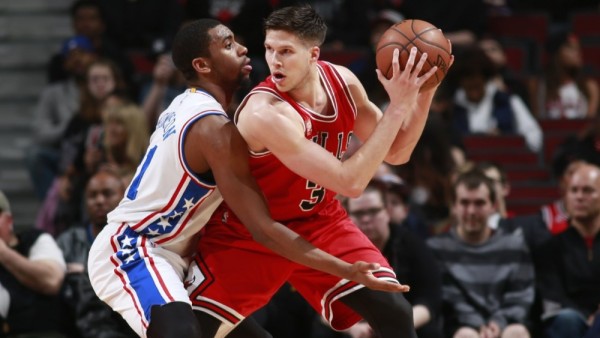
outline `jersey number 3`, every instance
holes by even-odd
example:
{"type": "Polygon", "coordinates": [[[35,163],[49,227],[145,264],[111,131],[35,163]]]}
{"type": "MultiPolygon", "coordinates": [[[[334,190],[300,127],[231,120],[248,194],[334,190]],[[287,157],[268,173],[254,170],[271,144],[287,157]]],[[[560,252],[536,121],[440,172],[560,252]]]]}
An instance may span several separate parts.
{"type": "Polygon", "coordinates": [[[310,199],[308,200],[302,200],[300,203],[300,208],[304,211],[310,211],[318,204],[322,201],[325,195],[325,191],[324,188],[311,181],[307,180],[306,189],[311,190],[310,199]]]}

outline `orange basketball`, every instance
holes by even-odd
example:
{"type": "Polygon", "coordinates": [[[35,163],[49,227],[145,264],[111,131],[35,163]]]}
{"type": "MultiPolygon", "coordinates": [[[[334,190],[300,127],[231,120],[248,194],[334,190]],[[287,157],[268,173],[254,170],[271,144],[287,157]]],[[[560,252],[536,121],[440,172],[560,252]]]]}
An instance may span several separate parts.
{"type": "Polygon", "coordinates": [[[451,57],[451,47],[449,42],[442,32],[442,31],[430,23],[422,20],[404,20],[390,27],[381,37],[378,43],[376,51],[376,61],[377,67],[386,78],[390,78],[393,73],[392,64],[393,52],[395,48],[399,49],[400,68],[403,70],[408,59],[412,46],[416,47],[418,51],[415,62],[418,62],[423,52],[428,54],[427,60],[422,69],[419,75],[423,75],[433,66],[439,67],[434,75],[422,85],[421,89],[427,89],[435,86],[441,82],[446,75],[451,57]]]}

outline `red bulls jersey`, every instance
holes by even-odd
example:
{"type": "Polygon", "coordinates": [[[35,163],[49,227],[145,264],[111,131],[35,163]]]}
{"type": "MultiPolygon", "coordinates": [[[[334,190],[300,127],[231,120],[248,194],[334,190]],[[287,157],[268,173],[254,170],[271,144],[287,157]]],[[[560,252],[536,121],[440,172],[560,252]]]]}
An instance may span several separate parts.
{"type": "MultiPolygon", "coordinates": [[[[327,150],[340,160],[347,149],[353,131],[356,114],[356,107],[345,81],[335,68],[328,62],[318,61],[318,69],[322,84],[328,97],[330,110],[327,115],[318,113],[297,103],[285,93],[278,91],[270,76],[251,91],[240,105],[236,113],[235,119],[237,123],[237,116],[250,96],[257,93],[264,93],[286,102],[293,107],[304,122],[305,137],[313,142],[317,143],[327,150]]],[[[268,202],[271,214],[275,220],[282,221],[308,217],[317,213],[331,203],[339,203],[335,198],[336,193],[328,190],[296,174],[279,161],[269,150],[261,153],[251,153],[250,160],[250,167],[268,202]]]]}

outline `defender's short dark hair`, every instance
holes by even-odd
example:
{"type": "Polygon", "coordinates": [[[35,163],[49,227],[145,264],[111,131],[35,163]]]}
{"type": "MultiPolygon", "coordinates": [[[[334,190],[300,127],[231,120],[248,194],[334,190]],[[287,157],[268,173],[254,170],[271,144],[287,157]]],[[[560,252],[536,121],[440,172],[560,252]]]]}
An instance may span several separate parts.
{"type": "Polygon", "coordinates": [[[314,9],[309,5],[299,5],[286,7],[273,11],[264,22],[264,30],[283,30],[297,35],[300,39],[311,42],[318,46],[322,45],[325,39],[327,31],[327,27],[324,21],[314,9]]]}
{"type": "Polygon", "coordinates": [[[188,23],[181,27],[174,38],[172,46],[172,58],[175,65],[182,73],[187,80],[192,80],[196,78],[196,73],[192,65],[192,60],[198,57],[210,57],[210,52],[209,47],[211,40],[209,30],[221,24],[218,20],[204,18],[188,23]]]}

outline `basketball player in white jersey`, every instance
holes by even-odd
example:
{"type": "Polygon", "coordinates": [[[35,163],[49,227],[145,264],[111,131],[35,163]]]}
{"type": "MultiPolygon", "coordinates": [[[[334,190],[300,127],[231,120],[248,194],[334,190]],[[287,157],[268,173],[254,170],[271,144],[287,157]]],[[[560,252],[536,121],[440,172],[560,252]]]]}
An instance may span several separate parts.
{"type": "MultiPolygon", "coordinates": [[[[287,228],[271,219],[262,194],[249,171],[247,146],[224,111],[242,80],[248,78],[251,68],[246,48],[235,41],[232,32],[216,20],[203,19],[185,25],[175,37],[172,50],[174,63],[188,80],[189,88],[175,99],[160,116],[145,156],[118,207],[108,215],[108,224],[97,237],[90,251],[88,269],[94,289],[100,298],[123,316],[129,324],[141,337],[162,338],[200,337],[200,327],[193,314],[183,279],[200,230],[224,198],[235,213],[246,225],[256,240],[268,248],[296,262],[384,291],[403,291],[403,286],[386,282],[373,277],[369,271],[378,268],[378,264],[362,262],[347,263],[316,248],[287,228]]],[[[269,337],[267,333],[252,321],[239,326],[229,337],[269,337]]],[[[224,266],[218,268],[233,269],[237,267],[224,266]]]]}

